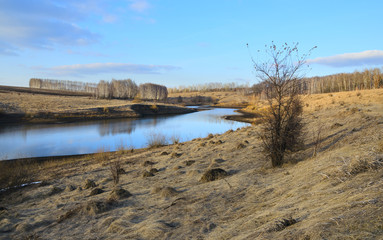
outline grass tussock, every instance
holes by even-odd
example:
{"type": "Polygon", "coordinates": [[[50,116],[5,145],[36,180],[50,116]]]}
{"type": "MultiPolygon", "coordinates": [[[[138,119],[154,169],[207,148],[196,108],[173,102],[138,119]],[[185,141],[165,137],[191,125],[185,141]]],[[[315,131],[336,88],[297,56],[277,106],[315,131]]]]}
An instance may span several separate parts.
{"type": "Polygon", "coordinates": [[[94,156],[95,160],[103,166],[106,166],[108,163],[110,156],[109,150],[108,150],[105,148],[101,148],[99,149],[98,150],[96,154],[94,154],[94,156]]]}
{"type": "Polygon", "coordinates": [[[148,137],[147,144],[148,148],[154,148],[161,147],[167,145],[168,141],[167,142],[166,136],[160,133],[152,133],[148,135],[148,137]]]}
{"type": "Polygon", "coordinates": [[[221,179],[222,179],[229,175],[228,174],[226,171],[220,168],[214,168],[209,170],[204,173],[200,180],[200,182],[204,183],[221,179]]]}
{"type": "Polygon", "coordinates": [[[370,155],[372,156],[358,157],[342,157],[340,158],[338,168],[333,171],[335,172],[329,175],[336,177],[339,180],[344,180],[351,177],[364,172],[377,170],[383,167],[383,159],[382,157],[377,155],[374,156],[370,155]]]}
{"type": "Polygon", "coordinates": [[[125,173],[124,169],[121,166],[121,161],[119,158],[113,161],[110,161],[109,165],[109,169],[111,173],[113,179],[114,185],[117,185],[119,183],[120,179],[120,175],[123,173],[125,173]]]}

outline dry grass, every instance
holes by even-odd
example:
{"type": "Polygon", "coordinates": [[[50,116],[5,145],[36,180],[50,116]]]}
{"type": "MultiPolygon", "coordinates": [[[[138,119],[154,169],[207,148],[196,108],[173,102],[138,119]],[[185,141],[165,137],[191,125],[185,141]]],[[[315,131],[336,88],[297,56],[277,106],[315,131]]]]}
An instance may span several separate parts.
{"type": "Polygon", "coordinates": [[[23,184],[25,184],[33,182],[36,180],[36,173],[37,169],[35,165],[33,167],[31,164],[27,163],[24,161],[16,161],[12,162],[4,161],[0,161],[0,189],[4,189],[9,188],[20,186],[23,184]]]}
{"type": "Polygon", "coordinates": [[[97,162],[104,166],[108,165],[110,156],[111,154],[108,149],[103,147],[99,149],[98,149],[96,154],[94,154],[94,157],[97,162]]]}
{"type": "Polygon", "coordinates": [[[148,135],[147,142],[147,147],[150,148],[156,148],[161,147],[167,145],[168,141],[167,142],[166,136],[160,133],[151,133],[148,135]]]}
{"type": "Polygon", "coordinates": [[[115,159],[117,160],[111,161],[110,160],[109,167],[113,180],[114,184],[116,185],[118,184],[120,179],[120,175],[125,172],[121,166],[121,162],[120,158],[115,159]]]}
{"type": "Polygon", "coordinates": [[[30,113],[32,114],[40,112],[63,112],[87,109],[90,108],[100,108],[107,112],[108,112],[110,107],[124,106],[128,101],[116,100],[95,99],[90,97],[68,96],[42,95],[43,94],[24,93],[20,94],[16,92],[2,92],[0,95],[0,102],[4,105],[12,106],[12,108],[1,110],[8,112],[17,112],[30,113]]]}
{"type": "MultiPolygon", "coordinates": [[[[256,125],[235,131],[198,139],[174,146],[170,145],[158,149],[140,150],[120,155],[122,167],[130,169],[128,173],[120,176],[119,187],[127,189],[133,197],[112,197],[115,188],[110,173],[109,167],[100,165],[91,157],[61,164],[53,162],[40,170],[46,175],[57,176],[50,179],[51,185],[24,189],[9,194],[1,202],[0,215],[0,229],[9,231],[1,233],[0,238],[9,239],[37,232],[42,239],[70,238],[135,239],[351,239],[381,239],[383,235],[382,164],[383,108],[383,90],[361,91],[362,100],[353,92],[303,96],[305,106],[303,116],[307,123],[305,145],[299,151],[291,152],[285,164],[274,169],[261,152],[256,125]],[[220,180],[204,183],[198,182],[209,167],[224,169],[229,174],[220,180]],[[86,179],[95,179],[103,193],[89,197],[90,189],[80,190],[79,184],[86,179]],[[63,189],[70,185],[78,186],[76,190],[59,192],[53,195],[48,194],[54,186],[63,189]],[[158,170],[153,177],[142,177],[143,171],[154,168],[158,170]],[[311,133],[316,130],[323,125],[319,139],[311,133]],[[57,216],[63,216],[63,221],[58,224],[48,224],[57,222],[57,216]],[[178,157],[171,157],[172,152],[183,153],[178,157]],[[317,141],[317,155],[312,154],[317,141]],[[244,148],[235,148],[240,143],[245,144],[244,148]],[[172,186],[163,192],[164,186],[172,186]],[[352,112],[353,107],[361,110],[352,112]],[[332,99],[336,100],[336,104],[331,104],[332,99]],[[209,144],[210,141],[221,144],[209,144]],[[343,107],[338,103],[344,101],[343,107]]],[[[117,155],[110,155],[109,161],[115,159],[117,155]]]]}

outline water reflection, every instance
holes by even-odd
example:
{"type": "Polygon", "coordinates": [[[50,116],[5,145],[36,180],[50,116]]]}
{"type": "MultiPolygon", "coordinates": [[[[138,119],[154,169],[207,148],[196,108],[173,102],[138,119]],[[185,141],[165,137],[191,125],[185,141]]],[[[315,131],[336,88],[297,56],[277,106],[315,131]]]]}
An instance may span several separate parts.
{"type": "Polygon", "coordinates": [[[147,137],[154,133],[162,134],[169,139],[175,136],[179,137],[183,141],[187,141],[199,137],[204,137],[211,133],[222,133],[230,129],[236,129],[240,127],[247,126],[248,124],[231,121],[223,119],[222,116],[233,114],[233,109],[214,109],[212,110],[204,111],[181,115],[171,116],[166,116],[151,118],[106,120],[74,123],[58,124],[25,125],[0,127],[0,159],[11,159],[21,157],[31,157],[93,153],[102,148],[108,149],[114,151],[123,144],[130,147],[139,148],[147,146],[147,137]]]}

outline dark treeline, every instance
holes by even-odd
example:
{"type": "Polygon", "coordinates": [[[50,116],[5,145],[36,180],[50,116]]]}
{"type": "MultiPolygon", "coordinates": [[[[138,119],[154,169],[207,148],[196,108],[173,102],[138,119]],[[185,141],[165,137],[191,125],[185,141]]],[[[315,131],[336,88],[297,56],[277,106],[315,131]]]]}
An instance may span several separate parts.
{"type": "Polygon", "coordinates": [[[53,90],[59,90],[77,92],[94,93],[97,87],[97,84],[80,82],[76,81],[60,80],[45,79],[31,78],[29,82],[29,86],[32,88],[48,89],[53,90]]]}
{"type": "Polygon", "coordinates": [[[133,81],[131,79],[119,80],[106,81],[102,80],[97,84],[91,83],[86,83],[73,81],[61,80],[42,79],[32,78],[29,83],[30,88],[36,88],[56,90],[60,90],[91,93],[97,98],[110,99],[114,98],[117,99],[130,99],[137,98],[145,100],[166,100],[168,95],[167,88],[164,86],[150,83],[142,84],[139,86],[133,81]]]}
{"type": "Polygon", "coordinates": [[[230,83],[225,83],[213,82],[211,83],[201,84],[189,86],[182,86],[171,88],[169,88],[169,92],[171,93],[175,93],[196,92],[211,92],[216,91],[214,92],[221,91],[241,91],[248,90],[249,86],[246,84],[238,84],[234,82],[230,83]]]}
{"type": "MultiPolygon", "coordinates": [[[[330,75],[319,77],[315,77],[305,78],[300,82],[299,91],[300,94],[310,94],[325,93],[347,91],[351,91],[367,89],[374,89],[383,88],[383,74],[380,68],[375,68],[373,69],[367,69],[362,72],[356,71],[352,73],[343,73],[330,75]]],[[[252,86],[252,92],[258,95],[262,95],[265,89],[265,85],[261,82],[252,86]]]]}

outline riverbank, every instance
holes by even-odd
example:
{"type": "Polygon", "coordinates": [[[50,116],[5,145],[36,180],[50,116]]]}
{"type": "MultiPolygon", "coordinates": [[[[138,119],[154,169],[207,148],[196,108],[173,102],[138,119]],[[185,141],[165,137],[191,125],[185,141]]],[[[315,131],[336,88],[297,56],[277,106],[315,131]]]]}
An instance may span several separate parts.
{"type": "Polygon", "coordinates": [[[43,239],[67,238],[74,239],[274,239],[378,239],[383,236],[383,180],[383,90],[375,90],[303,96],[304,106],[303,120],[306,124],[304,144],[299,151],[291,153],[282,167],[273,168],[262,152],[257,132],[260,127],[252,126],[183,143],[177,143],[165,146],[138,150],[125,149],[110,155],[104,152],[61,161],[47,161],[35,168],[33,180],[43,183],[0,194],[0,239],[31,237],[43,239]],[[116,185],[113,171],[119,165],[119,180],[116,185]]]}
{"type": "Polygon", "coordinates": [[[182,114],[196,111],[179,105],[150,102],[138,102],[113,99],[114,100],[96,99],[86,94],[59,91],[35,89],[0,86],[0,124],[41,123],[50,123],[73,122],[88,120],[96,120],[126,118],[137,118],[149,115],[161,115],[182,114]]]}

